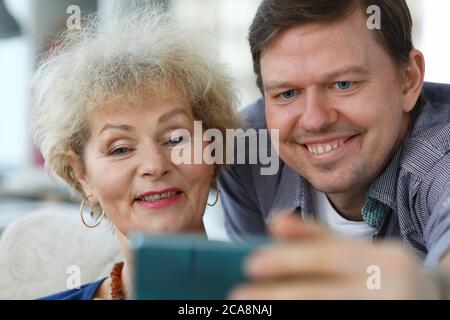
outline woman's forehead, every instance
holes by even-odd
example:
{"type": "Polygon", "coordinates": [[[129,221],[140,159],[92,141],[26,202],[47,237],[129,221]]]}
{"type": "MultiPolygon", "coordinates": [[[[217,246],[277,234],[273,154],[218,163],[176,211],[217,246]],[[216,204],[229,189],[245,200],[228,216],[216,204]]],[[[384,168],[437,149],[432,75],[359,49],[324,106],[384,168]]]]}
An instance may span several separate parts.
{"type": "Polygon", "coordinates": [[[118,101],[114,103],[99,105],[94,109],[92,111],[90,117],[91,130],[98,131],[99,127],[103,126],[107,123],[124,124],[128,121],[138,123],[142,122],[145,118],[152,121],[156,125],[162,124],[178,117],[185,117],[193,119],[193,111],[190,105],[186,100],[175,95],[170,97],[154,97],[142,100],[141,103],[131,103],[128,101],[118,101]]]}

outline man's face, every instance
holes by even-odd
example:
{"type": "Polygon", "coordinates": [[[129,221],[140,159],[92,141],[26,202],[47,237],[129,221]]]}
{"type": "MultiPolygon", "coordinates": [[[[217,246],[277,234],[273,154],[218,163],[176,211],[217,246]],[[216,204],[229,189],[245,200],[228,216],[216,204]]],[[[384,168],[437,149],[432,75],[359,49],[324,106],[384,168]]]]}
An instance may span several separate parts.
{"type": "Polygon", "coordinates": [[[400,144],[407,131],[408,115],[404,110],[402,96],[403,86],[399,69],[381,45],[377,42],[374,33],[366,28],[366,17],[358,11],[344,20],[331,23],[316,23],[293,27],[280,32],[264,51],[261,60],[261,69],[265,92],[267,121],[269,129],[280,129],[279,153],[283,161],[304,177],[316,188],[329,194],[360,190],[367,187],[382,170],[400,144]]]}

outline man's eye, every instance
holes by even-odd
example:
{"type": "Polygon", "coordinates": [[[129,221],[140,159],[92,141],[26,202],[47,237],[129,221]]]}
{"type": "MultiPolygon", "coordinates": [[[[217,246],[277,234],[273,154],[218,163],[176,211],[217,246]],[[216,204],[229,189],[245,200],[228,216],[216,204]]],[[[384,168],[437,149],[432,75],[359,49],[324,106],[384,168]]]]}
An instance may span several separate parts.
{"type": "Polygon", "coordinates": [[[130,150],[129,148],[125,147],[119,147],[112,150],[113,151],[109,154],[114,155],[123,155],[129,152],[130,150]]]}
{"type": "Polygon", "coordinates": [[[281,93],[280,96],[281,98],[285,100],[289,100],[293,99],[296,95],[296,90],[292,89],[281,93]]]}
{"type": "Polygon", "coordinates": [[[338,81],[334,83],[334,86],[340,90],[344,90],[343,91],[350,89],[352,87],[353,83],[352,81],[338,81]]]}

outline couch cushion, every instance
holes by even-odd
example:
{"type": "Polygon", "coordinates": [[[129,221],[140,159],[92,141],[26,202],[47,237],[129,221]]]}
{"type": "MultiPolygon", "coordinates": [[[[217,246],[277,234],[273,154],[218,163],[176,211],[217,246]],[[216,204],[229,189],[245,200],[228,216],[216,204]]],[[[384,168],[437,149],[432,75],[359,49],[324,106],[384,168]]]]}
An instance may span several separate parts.
{"type": "Polygon", "coordinates": [[[31,213],[9,225],[3,233],[0,242],[0,299],[33,299],[68,289],[68,285],[73,284],[71,276],[75,275],[76,270],[80,271],[81,284],[88,283],[106,276],[116,261],[122,260],[117,241],[109,224],[105,219],[99,227],[92,229],[88,229],[82,224],[78,213],[61,206],[51,206],[51,207],[31,213]]]}

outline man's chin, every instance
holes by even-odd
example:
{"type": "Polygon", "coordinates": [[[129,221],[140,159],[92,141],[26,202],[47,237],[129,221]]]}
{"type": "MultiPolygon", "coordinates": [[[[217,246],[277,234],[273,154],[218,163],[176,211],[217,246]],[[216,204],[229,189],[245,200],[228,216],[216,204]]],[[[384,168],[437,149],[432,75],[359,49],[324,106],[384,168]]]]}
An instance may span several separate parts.
{"type": "Polygon", "coordinates": [[[341,186],[320,185],[319,185],[310,184],[317,190],[323,193],[328,194],[337,194],[344,193],[349,190],[348,189],[348,188],[341,186]]]}
{"type": "Polygon", "coordinates": [[[323,177],[321,174],[319,177],[311,178],[306,178],[307,181],[317,190],[324,193],[329,194],[337,194],[349,192],[350,190],[354,189],[356,184],[352,180],[352,179],[340,177],[336,178],[323,177]]]}

